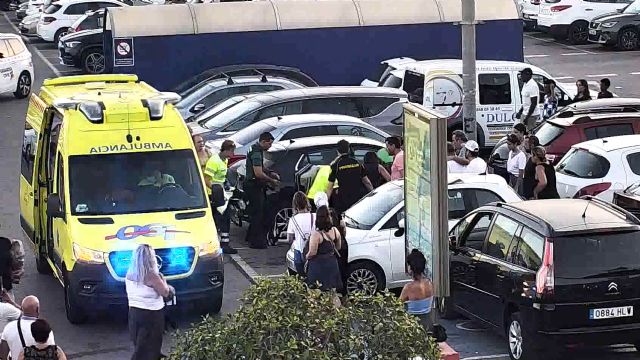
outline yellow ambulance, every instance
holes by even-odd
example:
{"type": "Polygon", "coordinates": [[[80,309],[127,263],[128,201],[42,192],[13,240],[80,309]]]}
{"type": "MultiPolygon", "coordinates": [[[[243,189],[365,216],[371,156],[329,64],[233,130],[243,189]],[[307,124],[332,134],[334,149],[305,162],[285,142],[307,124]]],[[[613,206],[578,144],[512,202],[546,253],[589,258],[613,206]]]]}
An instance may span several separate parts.
{"type": "Polygon", "coordinates": [[[178,303],[197,302],[203,311],[218,312],[222,304],[224,274],[222,254],[207,197],[202,174],[188,129],[172,104],[180,99],[176,94],[159,92],[133,75],[96,75],[64,77],[45,80],[39,94],[32,94],[26,117],[20,179],[21,225],[34,245],[38,272],[53,273],[63,285],[67,318],[71,323],[82,323],[95,311],[127,303],[124,281],[134,248],[142,242],[151,245],[156,251],[159,270],[176,290],[178,303]]]}

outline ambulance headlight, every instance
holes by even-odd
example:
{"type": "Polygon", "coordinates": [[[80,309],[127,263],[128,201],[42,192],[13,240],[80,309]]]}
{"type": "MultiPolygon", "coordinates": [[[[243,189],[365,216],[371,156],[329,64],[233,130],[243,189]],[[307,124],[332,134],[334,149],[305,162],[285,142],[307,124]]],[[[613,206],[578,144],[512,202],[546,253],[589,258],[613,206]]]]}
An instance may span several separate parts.
{"type": "Polygon", "coordinates": [[[91,101],[87,101],[81,103],[78,107],[78,109],[90,122],[95,123],[102,123],[104,118],[103,119],[103,115],[104,105],[100,102],[91,101]]]}
{"type": "Polygon", "coordinates": [[[211,256],[215,255],[217,256],[222,254],[222,250],[217,246],[216,245],[214,241],[211,241],[204,243],[199,246],[199,256],[211,256]]]}
{"type": "Polygon", "coordinates": [[[143,106],[147,108],[149,112],[150,120],[160,120],[164,114],[164,110],[166,102],[164,99],[158,99],[143,99],[142,102],[143,106]]]}
{"type": "Polygon", "coordinates": [[[73,247],[73,255],[76,261],[80,262],[98,264],[104,263],[104,253],[94,250],[87,248],[81,246],[74,242],[73,247]]]}

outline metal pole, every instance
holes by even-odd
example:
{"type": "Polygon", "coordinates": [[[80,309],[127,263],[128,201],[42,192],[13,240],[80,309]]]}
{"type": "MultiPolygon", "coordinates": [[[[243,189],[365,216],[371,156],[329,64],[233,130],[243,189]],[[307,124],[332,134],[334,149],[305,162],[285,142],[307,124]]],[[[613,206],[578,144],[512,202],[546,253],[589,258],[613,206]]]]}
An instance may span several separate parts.
{"type": "Polygon", "coordinates": [[[463,84],[463,129],[469,140],[477,141],[476,112],[476,59],[475,8],[475,0],[462,0],[462,20],[461,24],[462,42],[463,84]]]}

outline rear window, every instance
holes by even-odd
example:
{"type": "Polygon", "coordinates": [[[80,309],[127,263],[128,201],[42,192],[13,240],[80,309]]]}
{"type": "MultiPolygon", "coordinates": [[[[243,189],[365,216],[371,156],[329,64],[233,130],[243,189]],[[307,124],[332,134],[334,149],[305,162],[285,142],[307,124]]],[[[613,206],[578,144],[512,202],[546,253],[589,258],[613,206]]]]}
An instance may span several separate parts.
{"type": "Polygon", "coordinates": [[[581,235],[577,237],[562,237],[554,240],[554,266],[555,276],[561,278],[570,278],[574,279],[614,275],[607,272],[620,272],[639,269],[638,256],[640,250],[639,231],[589,235],[581,235]]]}
{"type": "Polygon", "coordinates": [[[535,133],[535,136],[538,137],[541,146],[547,146],[561,135],[564,133],[565,129],[555,124],[548,122],[544,122],[538,129],[535,133]]]}
{"type": "Polygon", "coordinates": [[[585,135],[587,140],[599,139],[601,138],[618,136],[623,135],[629,135],[634,134],[634,130],[632,125],[628,123],[624,124],[614,124],[599,126],[584,129],[585,135]]]}
{"type": "Polygon", "coordinates": [[[402,86],[402,78],[396,76],[392,74],[390,74],[378,85],[381,87],[395,88],[400,89],[402,86]]]}
{"type": "Polygon", "coordinates": [[[559,173],[574,177],[590,179],[601,178],[606,176],[610,167],[610,163],[606,158],[590,152],[584,149],[573,149],[558,165],[556,169],[559,173]]]}
{"type": "Polygon", "coordinates": [[[640,153],[631,153],[633,154],[628,154],[626,157],[630,168],[633,173],[637,175],[640,175],[640,153]]]}
{"type": "Polygon", "coordinates": [[[57,4],[52,4],[43,12],[46,14],[53,14],[57,12],[62,6],[57,4]]]}

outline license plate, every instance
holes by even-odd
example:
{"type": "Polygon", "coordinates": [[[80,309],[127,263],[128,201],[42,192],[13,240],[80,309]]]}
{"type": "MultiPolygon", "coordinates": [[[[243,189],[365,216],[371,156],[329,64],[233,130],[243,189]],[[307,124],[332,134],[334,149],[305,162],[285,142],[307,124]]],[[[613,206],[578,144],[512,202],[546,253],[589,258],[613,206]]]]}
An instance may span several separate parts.
{"type": "Polygon", "coordinates": [[[589,309],[589,319],[595,320],[602,319],[618,318],[627,317],[633,317],[633,306],[624,306],[622,307],[603,308],[597,309],[589,309]]]}
{"type": "Polygon", "coordinates": [[[597,33],[597,31],[593,29],[590,29],[589,32],[590,35],[596,35],[597,33]]]}

